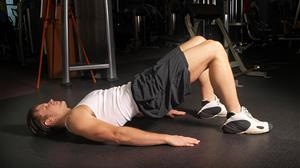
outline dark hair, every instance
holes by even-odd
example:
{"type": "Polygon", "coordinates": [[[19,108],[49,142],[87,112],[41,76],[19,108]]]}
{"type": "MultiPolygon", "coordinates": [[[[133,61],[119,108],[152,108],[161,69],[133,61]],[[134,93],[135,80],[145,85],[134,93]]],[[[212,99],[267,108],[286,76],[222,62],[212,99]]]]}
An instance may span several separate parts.
{"type": "Polygon", "coordinates": [[[33,135],[38,136],[50,136],[55,134],[60,133],[65,129],[54,127],[49,127],[43,124],[40,120],[40,116],[36,115],[35,113],[37,112],[36,107],[37,106],[34,106],[30,108],[27,115],[27,126],[29,130],[33,135]]]}

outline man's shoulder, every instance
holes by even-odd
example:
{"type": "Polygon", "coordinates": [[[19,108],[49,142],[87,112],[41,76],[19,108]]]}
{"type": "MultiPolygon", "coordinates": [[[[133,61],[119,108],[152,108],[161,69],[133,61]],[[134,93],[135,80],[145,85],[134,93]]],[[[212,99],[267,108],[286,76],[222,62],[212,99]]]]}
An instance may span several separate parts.
{"type": "Polygon", "coordinates": [[[94,114],[88,106],[84,105],[79,105],[72,109],[67,117],[65,123],[66,121],[66,126],[67,126],[69,131],[72,132],[78,132],[75,130],[80,130],[85,125],[87,125],[83,123],[87,123],[92,120],[91,119],[95,117],[94,114]]]}
{"type": "Polygon", "coordinates": [[[86,105],[80,105],[75,107],[71,110],[70,115],[70,117],[79,116],[77,117],[90,116],[95,116],[92,110],[86,105]]]}

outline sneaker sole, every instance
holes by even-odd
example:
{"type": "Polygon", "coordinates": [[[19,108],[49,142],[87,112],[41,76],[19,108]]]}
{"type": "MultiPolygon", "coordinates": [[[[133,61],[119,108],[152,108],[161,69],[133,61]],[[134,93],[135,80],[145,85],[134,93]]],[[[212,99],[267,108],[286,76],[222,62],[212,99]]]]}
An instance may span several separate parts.
{"type": "Polygon", "coordinates": [[[222,109],[219,107],[211,107],[213,108],[209,108],[202,111],[198,113],[197,112],[197,117],[201,119],[209,119],[217,117],[226,117],[226,115],[218,115],[222,109]]]}
{"type": "Polygon", "coordinates": [[[251,123],[249,121],[245,120],[236,120],[238,121],[233,121],[229,123],[228,123],[222,127],[222,129],[224,133],[233,134],[262,134],[270,132],[270,131],[273,127],[273,125],[269,123],[268,124],[268,131],[256,131],[252,129],[253,130],[248,130],[250,127],[251,123]]]}
{"type": "Polygon", "coordinates": [[[222,127],[222,129],[224,133],[233,134],[242,134],[244,132],[250,127],[251,123],[249,121],[245,120],[239,120],[237,121],[233,121],[228,123],[222,127]]]}

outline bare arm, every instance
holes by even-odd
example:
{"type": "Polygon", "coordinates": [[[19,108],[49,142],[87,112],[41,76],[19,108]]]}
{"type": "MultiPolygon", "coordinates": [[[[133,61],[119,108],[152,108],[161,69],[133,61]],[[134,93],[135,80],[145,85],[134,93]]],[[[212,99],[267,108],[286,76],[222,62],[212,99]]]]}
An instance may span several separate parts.
{"type": "MultiPolygon", "coordinates": [[[[186,115],[186,112],[173,109],[170,110],[170,111],[166,113],[166,116],[171,118],[175,118],[177,116],[182,116],[186,115]]],[[[137,117],[144,117],[143,113],[138,113],[139,114],[135,116],[137,117]]]]}
{"type": "Polygon", "coordinates": [[[199,143],[199,141],[193,138],[175,135],[163,134],[150,132],[130,127],[117,127],[117,128],[114,134],[116,138],[115,142],[119,144],[131,145],[138,146],[147,146],[154,145],[167,144],[173,146],[194,146],[194,145],[199,143]]]}
{"type": "Polygon", "coordinates": [[[145,131],[138,129],[130,127],[117,127],[97,119],[93,116],[92,116],[90,111],[88,107],[84,106],[80,106],[75,109],[69,117],[68,116],[67,123],[69,128],[72,133],[82,136],[86,138],[94,141],[105,142],[111,142],[119,144],[139,146],[147,146],[154,145],[167,144],[173,146],[193,146],[199,143],[199,140],[189,137],[174,135],[156,133],[145,131]]]}

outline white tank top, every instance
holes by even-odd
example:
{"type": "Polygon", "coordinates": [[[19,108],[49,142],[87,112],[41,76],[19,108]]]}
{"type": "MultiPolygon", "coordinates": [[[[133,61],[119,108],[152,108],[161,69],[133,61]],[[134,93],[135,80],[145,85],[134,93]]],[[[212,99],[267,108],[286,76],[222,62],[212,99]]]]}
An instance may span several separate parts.
{"type": "Polygon", "coordinates": [[[101,120],[116,126],[123,126],[127,122],[131,120],[139,111],[137,106],[133,98],[131,90],[131,82],[129,82],[121,86],[113,87],[109,89],[102,90],[97,90],[93,91],[84,97],[77,105],[77,106],[81,105],[85,105],[89,107],[94,113],[97,119],[101,120]]]}

